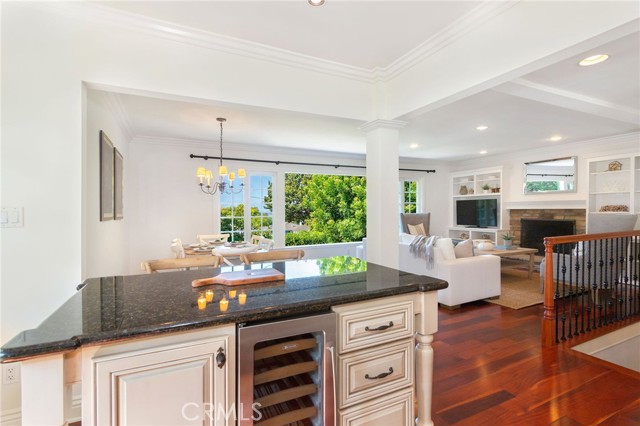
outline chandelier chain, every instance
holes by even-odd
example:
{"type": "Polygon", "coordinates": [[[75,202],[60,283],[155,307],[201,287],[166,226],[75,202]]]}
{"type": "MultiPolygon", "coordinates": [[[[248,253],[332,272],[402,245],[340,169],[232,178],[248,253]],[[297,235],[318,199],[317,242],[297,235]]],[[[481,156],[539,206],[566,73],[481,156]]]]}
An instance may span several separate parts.
{"type": "Polygon", "coordinates": [[[224,165],[223,164],[223,121],[220,121],[220,166],[224,165]]]}

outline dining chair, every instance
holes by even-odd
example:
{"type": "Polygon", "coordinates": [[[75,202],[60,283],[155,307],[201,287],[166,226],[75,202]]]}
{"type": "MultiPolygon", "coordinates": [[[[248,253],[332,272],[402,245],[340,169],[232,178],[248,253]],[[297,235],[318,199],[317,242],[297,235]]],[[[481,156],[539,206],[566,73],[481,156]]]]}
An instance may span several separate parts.
{"type": "Polygon", "coordinates": [[[258,252],[248,253],[240,255],[241,261],[246,264],[275,261],[296,260],[301,260],[304,256],[304,251],[299,249],[290,249],[286,250],[275,250],[264,252],[258,252]]]}
{"type": "Polygon", "coordinates": [[[212,267],[216,268],[219,267],[223,260],[221,256],[194,256],[196,257],[180,258],[175,258],[152,260],[148,260],[141,263],[141,268],[148,273],[155,273],[161,270],[187,270],[193,268],[212,267]]]}
{"type": "Polygon", "coordinates": [[[230,237],[230,234],[223,233],[221,234],[201,234],[197,235],[197,239],[199,243],[203,244],[211,240],[220,240],[226,242],[227,242],[229,237],[230,237]]]}
{"type": "Polygon", "coordinates": [[[269,239],[259,235],[252,235],[251,238],[251,244],[256,245],[257,245],[259,250],[264,250],[268,251],[272,249],[275,245],[275,241],[273,239],[269,239]]]}
{"type": "Polygon", "coordinates": [[[174,258],[185,258],[186,256],[183,246],[180,240],[178,239],[177,238],[178,242],[172,242],[170,247],[173,254],[174,254],[174,258]]]}

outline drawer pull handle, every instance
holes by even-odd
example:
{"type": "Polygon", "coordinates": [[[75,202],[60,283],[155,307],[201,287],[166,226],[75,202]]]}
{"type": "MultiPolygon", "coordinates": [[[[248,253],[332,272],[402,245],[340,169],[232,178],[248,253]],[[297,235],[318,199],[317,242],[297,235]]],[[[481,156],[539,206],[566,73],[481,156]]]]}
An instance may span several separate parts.
{"type": "Polygon", "coordinates": [[[390,367],[388,372],[381,373],[376,376],[372,377],[371,377],[367,374],[365,374],[365,379],[371,379],[369,380],[380,379],[385,378],[393,373],[393,369],[394,368],[390,367]]]}
{"type": "Polygon", "coordinates": [[[394,326],[393,322],[391,320],[388,325],[384,325],[374,328],[369,328],[369,326],[367,326],[365,327],[365,331],[380,331],[385,330],[394,326]]]}

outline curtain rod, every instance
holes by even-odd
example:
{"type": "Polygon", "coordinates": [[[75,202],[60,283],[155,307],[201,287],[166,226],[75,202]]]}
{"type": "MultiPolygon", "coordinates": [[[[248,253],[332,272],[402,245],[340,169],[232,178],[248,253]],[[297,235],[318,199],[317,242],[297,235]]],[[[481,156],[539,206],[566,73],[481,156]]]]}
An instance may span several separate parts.
{"type": "MultiPolygon", "coordinates": [[[[240,158],[224,157],[223,159],[234,161],[250,162],[267,163],[271,163],[277,165],[283,164],[296,165],[321,166],[328,167],[332,167],[337,169],[341,167],[344,168],[351,168],[366,169],[366,166],[354,165],[331,164],[323,163],[298,162],[286,161],[266,160],[252,159],[240,158]]],[[[401,171],[412,171],[430,173],[435,173],[436,169],[414,169],[400,168],[401,171]]],[[[200,158],[205,160],[214,159],[220,159],[220,157],[214,156],[206,156],[190,154],[190,158],[200,158]]]]}
{"type": "Polygon", "coordinates": [[[527,176],[533,176],[552,177],[572,177],[575,175],[571,174],[541,174],[527,173],[527,176]]]}

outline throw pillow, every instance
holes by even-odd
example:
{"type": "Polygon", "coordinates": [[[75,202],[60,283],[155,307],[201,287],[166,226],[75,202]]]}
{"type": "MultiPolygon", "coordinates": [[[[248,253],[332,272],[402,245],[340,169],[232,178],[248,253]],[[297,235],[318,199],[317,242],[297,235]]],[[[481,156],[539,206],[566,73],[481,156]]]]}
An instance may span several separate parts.
{"type": "Polygon", "coordinates": [[[420,223],[421,224],[414,225],[408,224],[409,233],[412,235],[427,235],[424,226],[424,224],[420,223]]]}
{"type": "Polygon", "coordinates": [[[456,258],[472,257],[474,256],[473,245],[473,240],[465,240],[458,243],[454,248],[456,258]]]}
{"type": "Polygon", "coordinates": [[[436,242],[436,246],[440,249],[440,253],[441,253],[444,260],[455,260],[456,258],[453,243],[451,238],[439,238],[436,242]]]}

